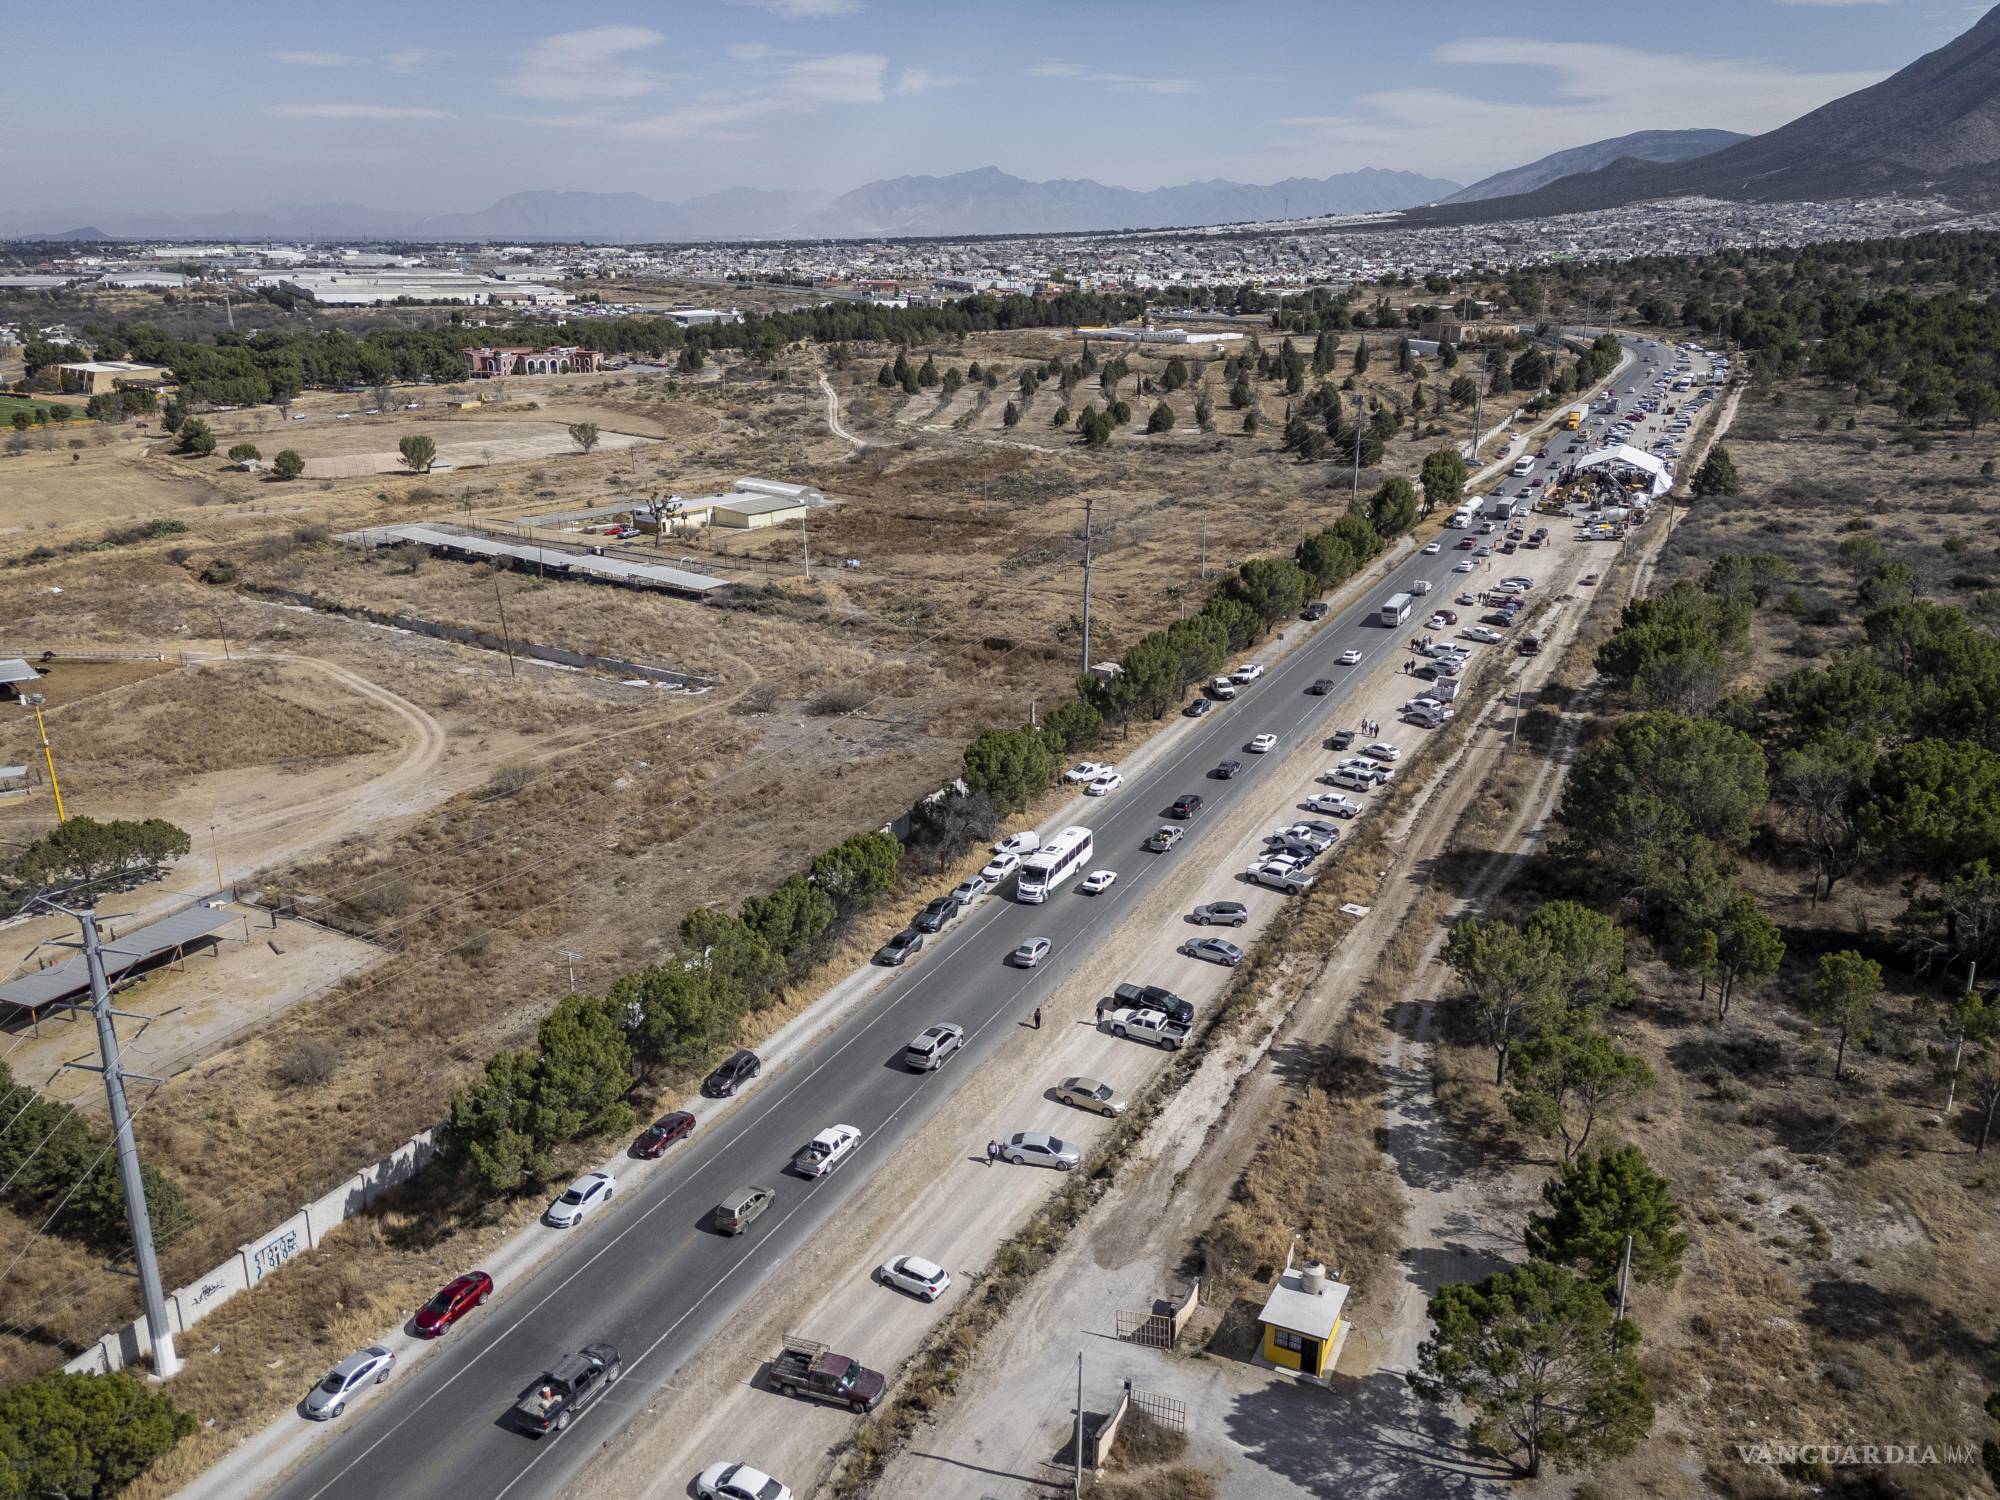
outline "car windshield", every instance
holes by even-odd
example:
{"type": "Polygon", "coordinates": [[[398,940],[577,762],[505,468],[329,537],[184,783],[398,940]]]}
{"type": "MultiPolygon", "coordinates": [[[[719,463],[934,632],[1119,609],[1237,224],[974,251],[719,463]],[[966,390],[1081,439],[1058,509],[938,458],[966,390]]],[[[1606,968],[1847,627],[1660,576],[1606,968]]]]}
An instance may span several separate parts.
{"type": "Polygon", "coordinates": [[[319,1390],[331,1394],[339,1394],[344,1388],[347,1380],[340,1371],[336,1370],[329,1373],[322,1381],[319,1390]]]}
{"type": "Polygon", "coordinates": [[[440,1291],[427,1305],[426,1310],[435,1313],[442,1313],[448,1311],[453,1304],[454,1296],[450,1291],[440,1291]]]}
{"type": "Polygon", "coordinates": [[[580,1203],[584,1195],[583,1191],[574,1187],[563,1194],[560,1201],[566,1204],[573,1204],[580,1203]]]}

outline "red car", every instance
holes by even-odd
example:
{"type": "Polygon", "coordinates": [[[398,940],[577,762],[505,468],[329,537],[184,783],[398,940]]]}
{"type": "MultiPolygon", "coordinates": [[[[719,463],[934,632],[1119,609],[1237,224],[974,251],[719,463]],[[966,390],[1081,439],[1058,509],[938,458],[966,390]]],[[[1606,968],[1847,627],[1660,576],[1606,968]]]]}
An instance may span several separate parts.
{"type": "Polygon", "coordinates": [[[641,1159],[655,1159],[662,1155],[669,1146],[691,1134],[696,1122],[692,1115],[684,1111],[675,1111],[664,1116],[642,1133],[631,1149],[631,1155],[641,1159]]]}
{"type": "Polygon", "coordinates": [[[1467,537],[1457,542],[1457,550],[1472,550],[1476,545],[1475,539],[1467,537]]]}
{"type": "Polygon", "coordinates": [[[456,1322],[472,1309],[485,1303],[491,1295],[494,1285],[491,1276],[482,1271],[474,1271],[463,1275],[444,1286],[417,1313],[413,1321],[413,1331],[420,1337],[440,1337],[456,1322]]]}

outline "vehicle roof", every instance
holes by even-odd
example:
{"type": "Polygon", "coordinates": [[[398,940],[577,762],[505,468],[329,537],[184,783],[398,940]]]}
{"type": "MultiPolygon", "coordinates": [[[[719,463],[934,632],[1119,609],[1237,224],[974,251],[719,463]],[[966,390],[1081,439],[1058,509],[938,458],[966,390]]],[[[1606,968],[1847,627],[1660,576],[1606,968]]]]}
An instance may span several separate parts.
{"type": "Polygon", "coordinates": [[[1062,1086],[1072,1090],[1094,1092],[1105,1089],[1109,1086],[1089,1076],[1077,1075],[1064,1080],[1062,1086]]]}
{"type": "Polygon", "coordinates": [[[370,1346],[348,1356],[333,1367],[329,1373],[345,1378],[350,1376],[363,1367],[389,1355],[389,1350],[380,1346],[370,1346]]]}
{"type": "Polygon", "coordinates": [[[929,1280],[943,1273],[944,1267],[918,1256],[898,1256],[898,1262],[907,1273],[929,1280]]]}

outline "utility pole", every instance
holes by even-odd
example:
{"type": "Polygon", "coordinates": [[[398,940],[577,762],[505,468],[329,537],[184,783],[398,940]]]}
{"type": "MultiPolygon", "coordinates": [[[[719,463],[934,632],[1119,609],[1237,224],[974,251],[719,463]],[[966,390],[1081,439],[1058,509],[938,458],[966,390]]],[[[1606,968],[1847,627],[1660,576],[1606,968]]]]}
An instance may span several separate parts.
{"type": "Polygon", "coordinates": [[[1351,505],[1358,505],[1358,493],[1362,439],[1362,418],[1365,405],[1361,393],[1357,390],[1352,434],[1353,460],[1351,490],[1351,505]]]}
{"type": "Polygon", "coordinates": [[[1087,495],[1084,541],[1082,605],[1082,673],[1087,676],[1091,667],[1090,650],[1090,618],[1091,578],[1093,558],[1093,516],[1094,496],[1087,495]]]}
{"type": "Polygon", "coordinates": [[[46,695],[34,694],[30,701],[35,714],[39,738],[50,780],[59,827],[65,820],[65,814],[61,797],[59,783],[54,765],[42,710],[46,695]]]}
{"type": "Polygon", "coordinates": [[[218,631],[225,655],[225,661],[232,660],[226,633],[226,627],[219,608],[214,610],[218,626],[218,631]]]}
{"type": "Polygon", "coordinates": [[[1483,398],[1485,381],[1483,377],[1476,380],[1475,412],[1472,442],[1472,461],[1476,465],[1483,432],[1483,398]]]}
{"type": "MultiPolygon", "coordinates": [[[[1967,1038],[1962,1029],[1955,1041],[1947,1097],[1941,1114],[1948,1118],[1954,1102],[1961,1061],[1967,1038]]],[[[1964,993],[1969,997],[1973,992],[1976,981],[1977,963],[1975,959],[1970,962],[1967,981],[1964,993]]]]}
{"type": "Polygon", "coordinates": [[[1616,1321],[1622,1323],[1626,1315],[1633,1244],[1633,1236],[1628,1233],[1625,1237],[1618,1283],[1618,1295],[1616,1315],[1616,1321]]]}
{"type": "Polygon", "coordinates": [[[1074,1495],[1080,1500],[1083,1492],[1083,1355],[1080,1350],[1077,1359],[1077,1381],[1074,1458],[1074,1495]]]}
{"type": "Polygon", "coordinates": [[[807,523],[807,515],[802,512],[801,521],[801,532],[802,562],[805,578],[809,583],[810,577],[810,564],[809,543],[807,523]]]}
{"type": "Polygon", "coordinates": [[[69,916],[80,923],[101,1064],[68,1063],[64,1066],[100,1072],[104,1081],[118,1158],[118,1165],[152,1350],[155,1375],[164,1381],[177,1373],[182,1365],[175,1348],[154,1247],[135,1137],[124,1090],[124,1080],[130,1076],[161,1084],[165,1081],[148,1075],[127,1073],[122,1068],[113,1018],[120,1015],[143,1021],[146,1017],[112,1010],[110,990],[101,954],[96,914],[90,906],[70,910],[43,896],[37,903],[51,911],[69,916]]]}
{"type": "Polygon", "coordinates": [[[1199,519],[1200,580],[1205,583],[1206,579],[1206,522],[1205,514],[1199,519]]]}
{"type": "Polygon", "coordinates": [[[503,639],[510,666],[510,679],[515,677],[516,673],[515,657],[511,647],[511,638],[506,622],[504,610],[504,599],[501,591],[499,574],[497,570],[493,575],[499,618],[503,634],[503,639]]]}
{"type": "Polygon", "coordinates": [[[579,955],[575,951],[563,948],[559,950],[559,955],[565,959],[567,964],[568,984],[568,993],[573,996],[576,992],[575,967],[575,962],[579,955]]]}

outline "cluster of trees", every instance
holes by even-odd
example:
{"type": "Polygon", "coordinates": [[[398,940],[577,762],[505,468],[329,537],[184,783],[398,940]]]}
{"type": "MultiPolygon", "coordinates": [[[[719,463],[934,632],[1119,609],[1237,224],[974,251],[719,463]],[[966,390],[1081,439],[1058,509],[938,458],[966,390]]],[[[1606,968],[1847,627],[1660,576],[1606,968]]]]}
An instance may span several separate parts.
{"type": "Polygon", "coordinates": [[[40,1496],[74,1500],[110,1496],[122,1490],[196,1428],[195,1418],[177,1408],[171,1398],[128,1371],[100,1375],[51,1373],[0,1391],[0,1500],[40,1500],[40,1496]]]}
{"type": "Polygon", "coordinates": [[[554,1170],[556,1150],[566,1143],[621,1132],[632,1125],[631,1094],[636,1086],[668,1072],[694,1068],[733,1037],[742,1018],[771,1004],[784,985],[822,961],[852,922],[878,902],[895,884],[903,847],[888,833],[857,834],[821,854],[769,893],[746,901],[738,914],[698,907],[681,921],[677,950],[660,963],[619,978],[602,996],[566,996],[540,1026],[535,1049],[505,1052],[489,1059],[481,1079],[454,1094],[446,1128],[448,1157],[470,1181],[491,1192],[515,1192],[538,1186],[554,1170]]]}
{"type": "MultiPolygon", "coordinates": [[[[580,343],[611,353],[661,358],[678,352],[683,369],[698,370],[715,351],[730,348],[765,359],[806,338],[828,345],[866,341],[907,347],[984,332],[1124,321],[1144,311],[1138,300],[1072,291],[1052,299],[977,296],[935,307],[891,308],[862,302],[842,302],[796,311],[748,315],[742,322],[710,324],[687,330],[661,318],[573,318],[559,329],[540,323],[501,328],[466,326],[458,314],[431,326],[382,328],[358,337],[342,330],[221,332],[206,340],[175,337],[156,325],[142,322],[89,331],[99,349],[121,344],[128,358],[171,368],[185,396],[194,403],[255,404],[294,397],[306,389],[340,389],[429,379],[442,383],[465,378],[464,348],[497,342],[540,348],[559,342],[580,343]]],[[[47,364],[78,357],[74,346],[50,346],[47,364]]]]}
{"type": "MultiPolygon", "coordinates": [[[[129,1244],[125,1199],[111,1136],[92,1127],[77,1109],[44,1098],[37,1090],[17,1083],[7,1066],[0,1065],[0,1198],[51,1233],[71,1237],[101,1252],[115,1252],[129,1244]]],[[[156,1242],[168,1245],[193,1222],[183,1193],[148,1163],[140,1167],[156,1242]]]]}
{"type": "Polygon", "coordinates": [[[162,819],[100,821],[86,816],[71,817],[0,865],[0,890],[10,902],[38,891],[88,887],[95,893],[110,884],[156,879],[168,862],[189,853],[191,845],[187,832],[162,819]]]}
{"type": "Polygon", "coordinates": [[[1531,1259],[1476,1283],[1446,1283],[1429,1301],[1433,1335],[1421,1346],[1410,1386],[1427,1400],[1463,1402],[1471,1412],[1473,1441],[1507,1457],[1524,1477],[1537,1477],[1545,1464],[1558,1471],[1584,1469],[1628,1452],[1650,1431],[1655,1409],[1636,1352],[1641,1336],[1637,1321],[1614,1316],[1618,1280],[1627,1236],[1632,1240],[1631,1279],[1636,1286],[1670,1286],[1677,1278],[1688,1241],[1668,1182],[1653,1171],[1637,1146],[1577,1153],[1542,1187],[1543,1211],[1528,1217],[1524,1236],[1531,1259]]]}

